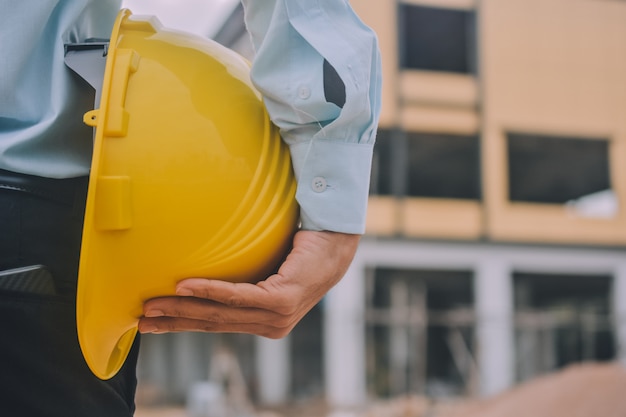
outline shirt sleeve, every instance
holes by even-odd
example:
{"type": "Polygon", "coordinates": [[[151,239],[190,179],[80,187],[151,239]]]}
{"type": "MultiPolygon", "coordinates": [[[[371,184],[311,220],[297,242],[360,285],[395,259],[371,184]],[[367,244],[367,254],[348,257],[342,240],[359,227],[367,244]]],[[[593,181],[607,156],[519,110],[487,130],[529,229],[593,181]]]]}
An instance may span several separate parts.
{"type": "Polygon", "coordinates": [[[356,15],[346,0],[243,0],[246,23],[255,51],[251,75],[253,82],[263,95],[271,119],[279,128],[283,139],[289,146],[298,186],[296,197],[301,208],[302,229],[325,230],[360,234],[364,234],[372,155],[380,109],[381,70],[380,55],[375,34],[356,15]],[[328,67],[333,69],[332,76],[336,82],[328,83],[328,67]],[[344,88],[344,92],[328,91],[329,88],[344,88]],[[341,99],[329,99],[330,95],[341,99]]]}

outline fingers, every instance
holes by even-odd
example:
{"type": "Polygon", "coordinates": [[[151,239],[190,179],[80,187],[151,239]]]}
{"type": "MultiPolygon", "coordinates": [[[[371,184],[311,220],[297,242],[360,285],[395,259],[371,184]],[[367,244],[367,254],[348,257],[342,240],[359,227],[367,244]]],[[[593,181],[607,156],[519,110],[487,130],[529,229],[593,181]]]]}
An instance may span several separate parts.
{"type": "Polygon", "coordinates": [[[188,279],[179,284],[177,292],[186,296],[156,298],[146,302],[144,306],[144,314],[139,323],[139,331],[143,333],[158,333],[188,331],[243,333],[254,334],[271,338],[280,338],[286,336],[309,309],[308,305],[298,304],[298,296],[290,296],[292,290],[276,291],[280,285],[271,284],[272,278],[279,280],[279,276],[272,276],[262,283],[256,285],[241,283],[236,284],[208,279],[188,279]]]}
{"type": "Polygon", "coordinates": [[[283,314],[290,314],[293,309],[293,301],[289,290],[285,293],[279,291],[275,291],[271,281],[281,279],[276,276],[271,276],[264,282],[258,284],[238,283],[232,283],[223,281],[197,278],[187,279],[180,282],[177,286],[177,294],[184,296],[191,296],[217,302],[226,306],[234,308],[253,308],[270,310],[280,312],[283,314]]]}
{"type": "Polygon", "coordinates": [[[273,338],[284,337],[295,325],[296,321],[292,316],[279,314],[273,311],[254,308],[231,307],[212,301],[191,297],[166,297],[152,300],[146,304],[145,316],[139,320],[139,332],[144,333],[158,333],[188,331],[246,333],[250,333],[273,338]]]}
{"type": "Polygon", "coordinates": [[[217,324],[233,323],[238,324],[256,322],[260,324],[273,324],[283,327],[290,324],[285,322],[288,315],[283,315],[274,311],[270,310],[255,308],[232,307],[219,303],[194,297],[164,297],[148,301],[144,309],[144,318],[158,318],[162,317],[181,318],[188,318],[194,320],[204,320],[213,322],[217,324]]]}
{"type": "Polygon", "coordinates": [[[178,297],[165,297],[147,301],[144,306],[144,317],[140,319],[139,330],[144,333],[151,332],[158,333],[184,331],[242,332],[277,338],[285,336],[302,318],[341,278],[350,264],[359,240],[359,236],[328,232],[299,231],[294,238],[294,246],[277,273],[256,284],[236,283],[199,278],[189,279],[179,282],[177,286],[178,297]]]}
{"type": "Polygon", "coordinates": [[[230,323],[226,325],[223,323],[217,323],[205,320],[196,320],[185,318],[180,318],[164,317],[157,320],[145,318],[140,320],[139,329],[140,333],[150,333],[157,334],[188,331],[193,332],[237,333],[241,333],[252,334],[273,339],[278,339],[286,336],[292,330],[293,326],[285,327],[278,327],[271,325],[261,325],[257,323],[246,323],[236,324],[230,323]]]}

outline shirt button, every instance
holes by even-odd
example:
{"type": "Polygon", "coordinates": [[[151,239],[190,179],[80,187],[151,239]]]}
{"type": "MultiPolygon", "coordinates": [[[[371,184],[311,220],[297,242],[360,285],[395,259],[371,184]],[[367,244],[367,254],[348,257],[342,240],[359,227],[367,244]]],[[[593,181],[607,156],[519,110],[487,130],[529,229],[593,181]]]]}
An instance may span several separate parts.
{"type": "Polygon", "coordinates": [[[311,91],[309,87],[305,86],[301,86],[298,90],[298,96],[299,98],[304,100],[308,99],[311,95],[311,91]]]}
{"type": "Polygon", "coordinates": [[[320,193],[326,190],[327,186],[327,182],[325,178],[323,177],[315,177],[312,181],[312,188],[314,192],[320,193]]]}

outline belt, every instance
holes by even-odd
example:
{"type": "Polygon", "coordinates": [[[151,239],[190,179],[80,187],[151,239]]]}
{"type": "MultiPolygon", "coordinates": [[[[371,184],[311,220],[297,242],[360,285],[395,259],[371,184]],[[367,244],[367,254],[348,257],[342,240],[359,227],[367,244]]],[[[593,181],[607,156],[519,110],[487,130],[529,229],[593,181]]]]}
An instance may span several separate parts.
{"type": "Polygon", "coordinates": [[[66,205],[73,205],[77,196],[76,191],[82,189],[86,183],[88,177],[82,177],[66,179],[58,179],[46,178],[32,175],[22,174],[0,169],[0,189],[22,192],[27,193],[42,198],[66,205]]]}
{"type": "Polygon", "coordinates": [[[32,265],[32,266],[17,268],[9,270],[0,271],[0,290],[15,292],[25,292],[33,294],[48,295],[55,295],[56,291],[53,277],[47,268],[41,265],[32,265]]]}

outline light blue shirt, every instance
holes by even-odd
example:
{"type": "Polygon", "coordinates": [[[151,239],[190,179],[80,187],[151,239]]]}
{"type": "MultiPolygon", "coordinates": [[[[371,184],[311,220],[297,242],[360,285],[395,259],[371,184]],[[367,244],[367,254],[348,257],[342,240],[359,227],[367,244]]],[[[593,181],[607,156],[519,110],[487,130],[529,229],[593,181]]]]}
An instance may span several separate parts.
{"type": "MultiPolygon", "coordinates": [[[[289,146],[298,183],[297,198],[301,208],[302,228],[310,230],[329,230],[347,233],[364,233],[372,153],[380,108],[380,57],[375,34],[358,19],[346,0],[242,0],[245,9],[246,23],[256,52],[251,75],[253,81],[264,97],[269,114],[289,146]],[[325,100],[323,72],[324,59],[333,66],[345,86],[345,103],[340,107],[325,100]]],[[[54,178],[64,178],[86,175],[89,171],[91,153],[90,132],[82,123],[82,113],[91,106],[80,92],[82,82],[65,67],[63,44],[93,38],[108,38],[120,4],[119,0],[3,0],[0,8],[0,169],[54,178]]]]}

